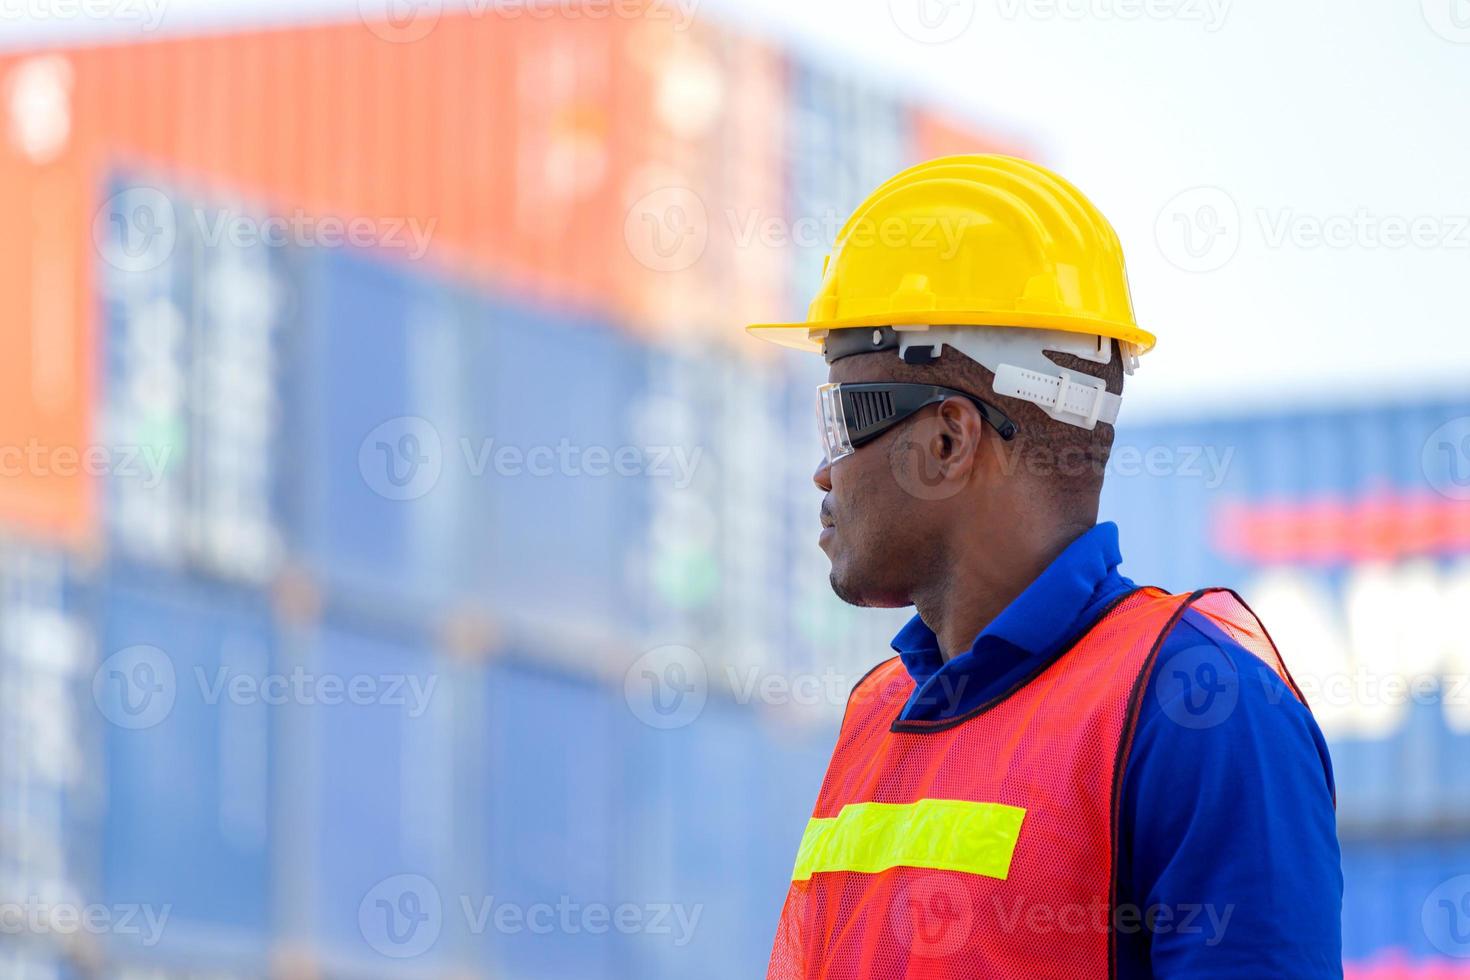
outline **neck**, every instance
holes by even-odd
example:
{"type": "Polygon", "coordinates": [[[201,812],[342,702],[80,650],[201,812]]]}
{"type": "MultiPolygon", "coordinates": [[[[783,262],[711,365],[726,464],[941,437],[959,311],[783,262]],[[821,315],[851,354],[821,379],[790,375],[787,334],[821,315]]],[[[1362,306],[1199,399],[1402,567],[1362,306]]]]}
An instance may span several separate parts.
{"type": "Polygon", "coordinates": [[[936,634],[944,662],[970,649],[976,638],[1065,548],[1093,525],[1074,521],[1052,522],[1044,528],[1029,528],[1022,524],[1002,533],[998,541],[993,533],[986,542],[972,542],[940,565],[933,580],[914,592],[913,603],[924,623],[936,634]]]}

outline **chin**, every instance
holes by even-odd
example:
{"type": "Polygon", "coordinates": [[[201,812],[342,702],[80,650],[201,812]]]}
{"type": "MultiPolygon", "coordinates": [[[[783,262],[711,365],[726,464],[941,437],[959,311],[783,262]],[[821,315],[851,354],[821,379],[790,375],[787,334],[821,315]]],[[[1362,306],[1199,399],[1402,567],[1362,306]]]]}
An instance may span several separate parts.
{"type": "Polygon", "coordinates": [[[910,605],[911,601],[897,589],[875,588],[871,579],[844,574],[834,565],[829,580],[833,592],[842,601],[852,606],[872,608],[896,608],[910,605]]]}

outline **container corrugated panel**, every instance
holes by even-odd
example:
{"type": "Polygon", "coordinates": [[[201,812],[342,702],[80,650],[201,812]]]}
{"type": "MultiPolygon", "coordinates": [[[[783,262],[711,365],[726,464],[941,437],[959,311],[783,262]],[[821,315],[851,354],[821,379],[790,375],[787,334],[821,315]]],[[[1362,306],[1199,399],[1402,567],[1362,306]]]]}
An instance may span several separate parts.
{"type": "Polygon", "coordinates": [[[58,113],[64,113],[72,79],[64,59],[14,57],[0,60],[0,90],[6,92],[7,139],[0,141],[0,207],[10,218],[0,230],[0,289],[6,297],[4,318],[0,322],[0,346],[8,355],[0,360],[0,443],[8,448],[0,486],[0,522],[74,544],[92,539],[96,530],[95,482],[74,460],[90,446],[93,385],[92,221],[95,205],[86,150],[58,124],[58,113]],[[32,446],[41,452],[39,466],[26,460],[32,446]]]}
{"type": "Polygon", "coordinates": [[[1023,141],[922,106],[916,106],[911,109],[911,128],[915,159],[920,161],[957,154],[994,153],[1025,157],[1032,156],[1023,141]]]}
{"type": "Polygon", "coordinates": [[[259,958],[270,927],[273,698],[281,692],[270,680],[279,676],[276,634],[268,605],[260,596],[137,566],[111,566],[98,596],[99,665],[93,686],[94,701],[105,722],[106,821],[102,838],[102,896],[112,906],[135,903],[169,915],[161,936],[109,936],[123,948],[146,950],[147,956],[194,955],[222,963],[259,958]]]}
{"type": "Polygon", "coordinates": [[[1470,859],[1470,842],[1383,842],[1350,844],[1344,847],[1344,872],[1348,885],[1345,899],[1344,954],[1348,976],[1367,980],[1419,977],[1458,977],[1470,974],[1470,859]]]}
{"type": "Polygon", "coordinates": [[[633,936],[633,976],[670,979],[694,975],[733,979],[761,975],[767,960],[801,834],[810,815],[835,734],[836,718],[811,726],[806,708],[787,704],[737,703],[715,694],[686,725],[666,730],[638,725],[628,757],[636,760],[638,777],[629,783],[628,830],[632,855],[626,890],[633,894],[662,897],[676,906],[667,931],[633,936]],[[797,724],[763,721],[785,715],[799,716],[797,724]]]}
{"type": "Polygon", "coordinates": [[[223,184],[284,211],[413,223],[432,233],[433,259],[551,302],[601,307],[615,291],[608,256],[622,241],[622,211],[614,183],[615,141],[640,146],[645,114],[612,110],[617,85],[607,86],[627,19],[580,19],[465,15],[442,17],[427,35],[411,43],[391,43],[359,21],[157,41],[137,45],[60,52],[73,75],[79,151],[88,166],[132,159],[223,184]]]}
{"type": "Polygon", "coordinates": [[[781,377],[769,371],[757,371],[711,354],[652,353],[649,359],[648,381],[635,406],[640,441],[669,447],[679,471],[671,478],[648,481],[648,531],[636,550],[652,638],[697,646],[702,655],[732,666],[766,663],[781,653],[787,639],[783,630],[788,594],[788,571],[781,560],[784,526],[783,465],[790,448],[780,411],[781,377]]]}
{"type": "Polygon", "coordinates": [[[634,630],[642,623],[639,594],[632,586],[634,552],[641,545],[650,486],[678,479],[679,463],[672,448],[648,443],[635,433],[637,400],[644,387],[646,349],[599,322],[491,299],[477,300],[461,332],[459,364],[438,379],[460,378],[462,429],[452,448],[446,444],[446,471],[453,465],[462,481],[460,520],[453,530],[461,564],[456,585],[495,613],[521,621],[553,621],[566,628],[634,630]]]}
{"type": "Polygon", "coordinates": [[[913,162],[907,110],[896,98],[855,77],[800,63],[793,65],[790,73],[791,103],[787,141],[789,177],[787,213],[795,233],[791,271],[792,307],[804,312],[821,281],[823,261],[844,221],[871,190],[913,162]]]}
{"type": "Polygon", "coordinates": [[[284,671],[305,678],[283,711],[283,726],[294,734],[295,751],[283,780],[290,807],[282,815],[280,921],[285,940],[294,948],[317,950],[322,962],[362,972],[392,973],[408,964],[419,969],[443,967],[450,951],[438,941],[461,914],[460,899],[447,874],[454,860],[452,724],[449,687],[432,643],[417,628],[366,620],[330,611],[323,621],[294,628],[284,640],[284,671]]]}
{"type": "Polygon", "coordinates": [[[253,238],[235,238],[235,232],[259,229],[266,214],[246,201],[218,194],[206,199],[144,172],[117,176],[106,185],[108,202],[99,216],[99,282],[105,321],[102,349],[101,431],[109,539],[128,555],[175,567],[189,564],[222,576],[258,584],[273,577],[281,555],[277,475],[281,413],[277,372],[282,331],[292,299],[282,251],[253,238]]]}
{"type": "Polygon", "coordinates": [[[353,250],[336,249],[305,254],[295,348],[289,352],[289,413],[293,422],[287,495],[293,546],[309,570],[330,589],[411,605],[447,601],[455,589],[458,491],[465,472],[457,423],[457,377],[463,298],[443,282],[353,250]]]}
{"type": "Polygon", "coordinates": [[[74,980],[80,976],[61,951],[11,943],[0,945],[0,976],[8,980],[74,980]]]}
{"type": "Polygon", "coordinates": [[[477,942],[495,975],[534,977],[568,976],[606,978],[638,975],[626,970],[627,930],[614,928],[611,913],[623,904],[636,908],[637,922],[649,923],[653,905],[675,900],[665,895],[644,895],[618,879],[626,795],[640,776],[640,761],[627,756],[630,720],[620,694],[609,685],[578,679],[516,663],[495,663],[484,671],[485,705],[479,736],[485,745],[490,790],[486,820],[479,830],[488,860],[471,903],[476,915],[486,917],[477,942]]]}
{"type": "Polygon", "coordinates": [[[0,543],[0,746],[0,827],[0,877],[11,918],[6,928],[11,968],[19,975],[46,970],[47,953],[61,953],[67,937],[48,931],[28,935],[29,915],[17,913],[16,905],[82,903],[94,893],[96,871],[91,850],[77,845],[96,834],[98,786],[97,719],[90,706],[92,632],[90,623],[72,591],[74,569],[59,551],[7,541],[0,543]]]}

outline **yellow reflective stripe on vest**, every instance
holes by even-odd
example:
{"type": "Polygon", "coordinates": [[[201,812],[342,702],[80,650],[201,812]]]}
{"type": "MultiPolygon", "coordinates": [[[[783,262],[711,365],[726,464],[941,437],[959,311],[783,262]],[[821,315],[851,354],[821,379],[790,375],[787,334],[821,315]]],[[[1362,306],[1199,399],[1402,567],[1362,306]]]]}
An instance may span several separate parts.
{"type": "Polygon", "coordinates": [[[906,804],[868,802],[845,805],[836,817],[811,818],[804,832],[791,880],[808,880],[813,873],[837,871],[875,873],[899,866],[963,872],[1006,879],[1026,809],[1003,804],[939,799],[924,799],[906,804]]]}

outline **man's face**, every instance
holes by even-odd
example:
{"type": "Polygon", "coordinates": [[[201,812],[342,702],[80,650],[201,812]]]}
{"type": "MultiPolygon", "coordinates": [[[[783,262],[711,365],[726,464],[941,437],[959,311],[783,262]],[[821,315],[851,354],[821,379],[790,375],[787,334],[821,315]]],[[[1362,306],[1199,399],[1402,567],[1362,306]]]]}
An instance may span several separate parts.
{"type": "MultiPolygon", "coordinates": [[[[889,430],[835,464],[821,463],[813,480],[823,492],[819,544],[832,562],[831,584],[838,597],[853,605],[891,607],[910,604],[913,585],[938,557],[934,545],[944,507],[907,487],[914,466],[923,466],[923,460],[908,458],[923,452],[915,442],[933,408],[889,430]]],[[[875,382],[896,380],[901,363],[893,351],[846,356],[829,367],[829,380],[833,382],[875,382]]]]}

